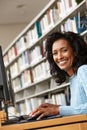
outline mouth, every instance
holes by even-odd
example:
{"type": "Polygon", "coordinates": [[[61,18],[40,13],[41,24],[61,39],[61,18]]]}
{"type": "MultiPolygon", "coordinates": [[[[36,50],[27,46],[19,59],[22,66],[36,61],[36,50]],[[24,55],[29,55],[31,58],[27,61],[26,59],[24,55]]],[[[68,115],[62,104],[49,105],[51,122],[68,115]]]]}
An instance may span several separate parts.
{"type": "Polygon", "coordinates": [[[67,62],[67,60],[62,60],[58,62],[58,65],[65,65],[67,62]]]}

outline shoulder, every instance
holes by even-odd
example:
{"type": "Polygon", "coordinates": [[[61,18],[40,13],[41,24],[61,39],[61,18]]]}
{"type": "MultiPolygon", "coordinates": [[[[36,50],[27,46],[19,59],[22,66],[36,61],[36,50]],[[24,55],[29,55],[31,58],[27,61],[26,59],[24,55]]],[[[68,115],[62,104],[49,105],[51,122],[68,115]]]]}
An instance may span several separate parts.
{"type": "Polygon", "coordinates": [[[78,68],[77,75],[78,82],[81,83],[86,93],[87,96],[87,65],[82,65],[82,66],[78,68]]]}
{"type": "Polygon", "coordinates": [[[82,72],[80,73],[87,71],[87,65],[83,65],[79,67],[77,71],[77,73],[79,73],[82,72]]]}
{"type": "Polygon", "coordinates": [[[87,65],[83,65],[79,67],[77,71],[77,76],[80,78],[84,77],[85,79],[87,76],[87,65]]]}

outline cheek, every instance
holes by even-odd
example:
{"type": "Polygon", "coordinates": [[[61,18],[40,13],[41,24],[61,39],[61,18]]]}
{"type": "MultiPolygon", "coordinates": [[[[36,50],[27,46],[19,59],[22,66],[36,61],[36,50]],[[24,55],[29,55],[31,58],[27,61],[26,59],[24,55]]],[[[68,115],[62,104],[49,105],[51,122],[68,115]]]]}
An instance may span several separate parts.
{"type": "Polygon", "coordinates": [[[71,56],[70,60],[71,64],[73,64],[75,57],[75,56],[71,54],[71,56]]]}
{"type": "Polygon", "coordinates": [[[54,63],[55,62],[57,62],[57,60],[56,56],[53,56],[54,63]]]}

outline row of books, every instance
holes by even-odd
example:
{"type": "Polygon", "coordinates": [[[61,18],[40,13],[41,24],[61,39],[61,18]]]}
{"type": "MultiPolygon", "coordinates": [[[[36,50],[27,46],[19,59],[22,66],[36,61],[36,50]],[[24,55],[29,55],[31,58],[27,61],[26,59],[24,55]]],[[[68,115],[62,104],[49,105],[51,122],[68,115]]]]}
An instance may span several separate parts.
{"type": "Polygon", "coordinates": [[[30,64],[32,65],[39,61],[43,56],[42,55],[42,46],[38,45],[36,46],[31,50],[30,50],[29,54],[30,64]]]}
{"type": "Polygon", "coordinates": [[[28,33],[27,31],[28,41],[29,45],[32,46],[38,39],[40,37],[43,35],[52,28],[53,28],[53,27],[56,23],[62,19],[63,19],[63,17],[67,15],[71,9],[75,8],[76,4],[77,5],[75,0],[58,0],[54,6],[47,10],[43,16],[37,21],[35,23],[33,27],[30,28],[32,29],[29,29],[28,33]]]}
{"type": "Polygon", "coordinates": [[[79,34],[85,31],[86,29],[87,31],[87,24],[86,26],[87,22],[87,17],[85,11],[82,15],[79,11],[78,14],[72,18],[68,18],[64,23],[60,25],[61,31],[72,31],[79,34]]]}
{"type": "Polygon", "coordinates": [[[31,64],[31,65],[38,61],[43,57],[44,57],[45,49],[45,40],[44,40],[41,42],[42,43],[34,47],[30,50],[29,51],[26,47],[26,50],[24,46],[22,46],[23,44],[22,45],[23,42],[19,44],[21,45],[18,45],[21,51],[22,50],[21,52],[20,50],[20,54],[18,54],[17,49],[17,48],[18,47],[14,46],[8,51],[8,54],[5,55],[4,58],[4,62],[5,66],[8,66],[10,62],[11,63],[17,56],[18,58],[17,57],[19,64],[20,66],[21,64],[20,68],[22,66],[26,66],[27,63],[28,65],[31,64]],[[25,51],[23,51],[24,48],[25,51]]]}
{"type": "Polygon", "coordinates": [[[12,82],[13,87],[15,92],[20,89],[31,84],[32,83],[34,83],[43,79],[46,77],[50,76],[49,67],[49,65],[47,61],[43,61],[45,62],[42,62],[38,65],[36,66],[32,69],[28,69],[24,70],[21,74],[19,73],[17,67],[17,63],[15,63],[13,68],[11,68],[11,74],[13,79],[12,82]]]}
{"type": "Polygon", "coordinates": [[[46,14],[43,14],[45,15],[41,18],[40,22],[42,35],[43,35],[48,31],[59,21],[59,17],[58,10],[56,7],[52,7],[54,8],[47,10],[46,14]]]}
{"type": "Polygon", "coordinates": [[[13,48],[10,48],[6,57],[8,62],[10,63],[10,62],[14,60],[17,55],[17,50],[15,45],[13,46],[11,47],[13,48]]]}
{"type": "Polygon", "coordinates": [[[31,70],[25,70],[21,75],[21,76],[16,78],[12,81],[12,85],[14,89],[14,93],[15,92],[19,90],[24,87],[29,86],[32,82],[32,77],[31,70]]]}
{"type": "Polygon", "coordinates": [[[59,14],[59,16],[61,19],[65,17],[72,9],[76,7],[77,3],[76,4],[76,0],[58,0],[57,3],[58,10],[59,14]]]}
{"type": "Polygon", "coordinates": [[[44,51],[44,46],[36,46],[36,47],[31,50],[32,51],[27,50],[23,52],[19,58],[14,62],[13,61],[13,65],[12,63],[10,67],[11,73],[12,78],[13,78],[23,71],[27,68],[31,67],[40,61],[44,55],[43,54],[45,50],[44,51]]]}
{"type": "Polygon", "coordinates": [[[45,61],[36,66],[32,69],[34,80],[33,81],[35,82],[40,80],[44,78],[44,77],[48,77],[50,74],[49,70],[49,66],[48,61],[45,61]]]}
{"type": "Polygon", "coordinates": [[[18,55],[23,52],[24,48],[25,50],[26,48],[28,45],[27,44],[27,40],[26,36],[22,36],[16,43],[15,45],[16,47],[17,55],[18,55]]]}

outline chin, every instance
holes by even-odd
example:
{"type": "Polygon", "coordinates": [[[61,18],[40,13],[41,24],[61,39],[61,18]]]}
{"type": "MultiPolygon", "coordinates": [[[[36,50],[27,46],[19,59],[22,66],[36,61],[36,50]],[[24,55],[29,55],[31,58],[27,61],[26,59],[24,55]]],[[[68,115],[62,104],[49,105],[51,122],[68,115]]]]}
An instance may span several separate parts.
{"type": "Polygon", "coordinates": [[[61,65],[58,67],[62,70],[66,71],[69,67],[68,65],[61,65]]]}
{"type": "Polygon", "coordinates": [[[60,69],[65,71],[66,69],[67,71],[66,67],[59,67],[60,69]]]}

